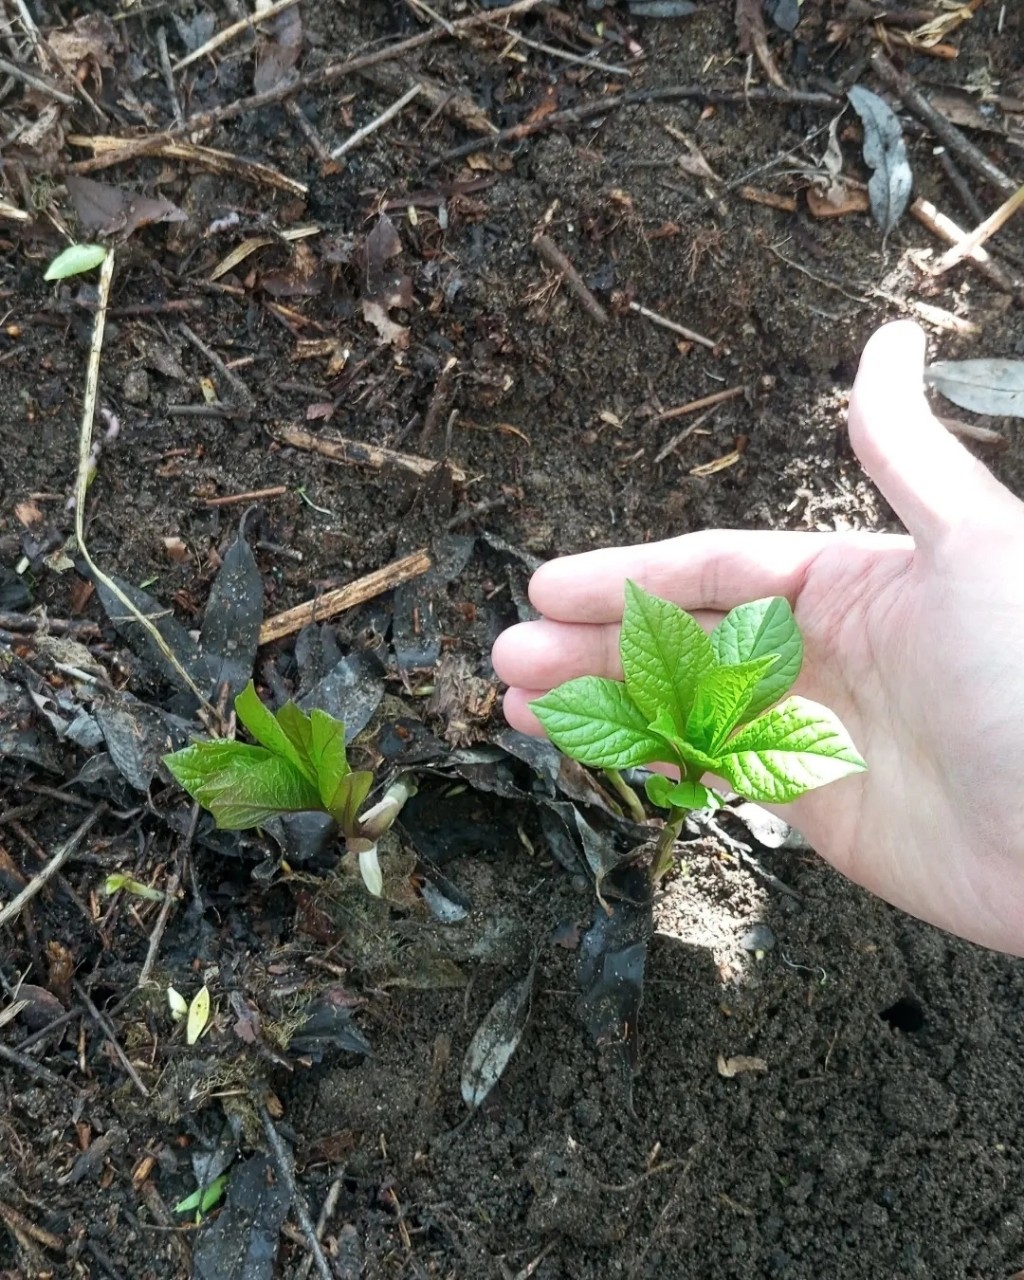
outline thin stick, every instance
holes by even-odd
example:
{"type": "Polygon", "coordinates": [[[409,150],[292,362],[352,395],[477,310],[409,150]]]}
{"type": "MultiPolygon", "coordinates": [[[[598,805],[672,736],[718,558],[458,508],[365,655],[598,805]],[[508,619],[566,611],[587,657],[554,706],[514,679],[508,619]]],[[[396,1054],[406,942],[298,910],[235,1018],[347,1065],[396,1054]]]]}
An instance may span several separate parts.
{"type": "Polygon", "coordinates": [[[712,407],[741,396],[746,390],[746,386],[741,384],[700,398],[662,412],[650,420],[652,424],[675,419],[708,408],[712,407]]]}
{"type": "Polygon", "coordinates": [[[46,885],[61,869],[64,864],[71,858],[86,835],[99,818],[106,810],[106,804],[101,802],[91,812],[79,826],[60,846],[47,864],[0,912],[0,928],[17,917],[21,911],[46,885]]]}
{"type": "Polygon", "coordinates": [[[202,505],[208,508],[218,508],[253,501],[258,501],[283,496],[289,491],[284,484],[267,488],[213,498],[204,499],[202,505]]]}
{"type": "MultiPolygon", "coordinates": [[[[910,213],[934,235],[948,245],[957,245],[967,238],[968,233],[949,217],[938,210],[932,203],[917,197],[910,206],[910,213]]],[[[979,246],[969,253],[965,260],[969,262],[995,286],[1013,295],[1019,295],[1023,286],[1008,273],[1000,264],[996,263],[986,250],[979,246]]]]}
{"type": "MultiPolygon", "coordinates": [[[[333,1180],[319,1212],[316,1227],[317,1239],[322,1240],[324,1230],[337,1205],[346,1175],[346,1168],[343,1164],[333,1180]]],[[[299,1267],[296,1280],[306,1280],[313,1265],[312,1254],[308,1254],[299,1267]]]]}
{"type": "Polygon", "coordinates": [[[177,903],[177,895],[181,882],[183,865],[194,837],[200,814],[200,806],[196,803],[193,807],[189,827],[179,850],[174,871],[168,883],[160,912],[150,937],[147,954],[136,984],[138,988],[144,987],[148,982],[154,966],[171,909],[177,903]]]}
{"type": "Polygon", "coordinates": [[[191,328],[186,322],[181,321],[178,326],[181,333],[210,363],[238,395],[241,400],[247,405],[253,405],[253,396],[245,382],[229,369],[223,361],[191,328]]]}
{"type": "Polygon", "coordinates": [[[180,127],[184,127],[184,117],[177,91],[170,61],[165,28],[161,25],[157,29],[156,38],[162,75],[169,95],[176,124],[180,127]]]}
{"type": "Polygon", "coordinates": [[[434,461],[426,458],[360,442],[336,435],[317,435],[289,424],[281,424],[270,431],[280,443],[296,448],[317,453],[339,463],[368,466],[378,470],[390,466],[406,471],[420,478],[428,476],[439,466],[448,465],[454,482],[461,483],[466,480],[466,473],[454,464],[434,461]]]}
{"type": "Polygon", "coordinates": [[[333,1275],[324,1253],[313,1223],[304,1197],[295,1180],[292,1160],[264,1104],[259,1101],[258,1110],[266,1138],[271,1149],[277,1169],[289,1193],[293,1209],[321,1280],[333,1280],[333,1275]]]}
{"type": "Polygon", "coordinates": [[[940,275],[961,261],[982,245],[1006,223],[1024,204],[1024,185],[1023,185],[959,243],[951,247],[937,262],[932,269],[932,276],[940,275]]]}
{"type": "Polygon", "coordinates": [[[634,301],[629,304],[632,311],[658,325],[680,336],[686,340],[694,342],[713,350],[717,347],[716,343],[705,336],[678,324],[634,301]]]}
{"type": "Polygon", "coordinates": [[[260,628],[259,644],[264,645],[295,633],[312,623],[329,619],[348,609],[366,602],[391,589],[425,573],[432,565],[432,559],[424,548],[337,589],[332,590],[266,620],[260,628]]]}
{"type": "Polygon", "coordinates": [[[534,41],[516,32],[506,32],[514,42],[523,44],[530,48],[565,61],[611,74],[631,78],[633,73],[628,68],[603,62],[586,55],[579,55],[542,42],[534,41]]]}
{"type": "Polygon", "coordinates": [[[112,1046],[130,1078],[143,1097],[150,1097],[149,1091],[143,1083],[136,1070],[119,1043],[115,1030],[109,1020],[100,1011],[82,985],[77,979],[73,979],[73,986],[77,994],[112,1046]]]}
{"type": "Polygon", "coordinates": [[[1008,196],[1013,194],[1019,185],[991,161],[981,150],[968,140],[956,125],[934,107],[924,96],[910,77],[897,69],[880,47],[870,57],[871,66],[883,82],[899,96],[905,107],[930,128],[934,134],[968,166],[989,183],[1008,196]]]}
{"type": "Polygon", "coordinates": [[[5,59],[0,58],[0,72],[6,74],[23,83],[28,87],[42,94],[53,98],[66,105],[76,105],[75,97],[63,91],[5,59]]]}
{"type": "Polygon", "coordinates": [[[237,21],[216,34],[204,44],[175,63],[172,70],[176,73],[197,60],[212,53],[241,34],[247,31],[254,31],[257,24],[273,18],[296,4],[299,0],[279,0],[261,11],[237,21]]]}
{"type": "Polygon", "coordinates": [[[554,270],[560,272],[569,290],[588,314],[598,323],[603,325],[608,322],[608,315],[584,282],[569,259],[547,235],[537,235],[534,239],[533,244],[538,254],[546,264],[554,270]]]}
{"type": "MultiPolygon", "coordinates": [[[[381,63],[402,58],[413,51],[436,42],[448,33],[439,25],[395,44],[333,64],[295,82],[280,84],[269,90],[240,99],[194,117],[185,123],[188,132],[203,131],[243,114],[278,102],[310,89],[333,83],[350,75],[381,63]]],[[[549,0],[516,0],[502,8],[473,14],[452,22],[451,26],[456,36],[485,23],[497,21],[527,13],[549,0]]]]}
{"type": "Polygon", "coordinates": [[[263,184],[301,198],[308,196],[308,186],[258,161],[247,159],[228,152],[175,139],[165,135],[155,135],[135,140],[97,135],[69,135],[67,141],[73,145],[90,148],[94,153],[91,159],[72,163],[66,167],[66,173],[87,174],[146,156],[159,156],[197,164],[215,173],[226,174],[257,185],[263,184]]]}
{"type": "Polygon", "coordinates": [[[654,464],[658,465],[674,452],[683,441],[700,429],[701,425],[713,415],[715,408],[709,408],[692,422],[678,432],[663,446],[654,459],[654,464]]]}
{"type": "Polygon", "coordinates": [[[215,712],[155,626],[127,597],[124,593],[94,562],[86,544],[84,527],[87,492],[91,476],[91,450],[106,313],[109,300],[114,264],[114,251],[109,247],[101,268],[97,306],[87,369],[86,385],[79,439],[79,458],[75,497],[75,535],[82,557],[93,576],[107,588],[127,611],[145,630],[164,657],[201,704],[212,716],[215,712]]]}
{"type": "Polygon", "coordinates": [[[34,1059],[0,1043],[0,1059],[6,1060],[24,1070],[28,1073],[64,1090],[68,1087],[68,1081],[38,1063],[34,1059]]]}
{"type": "Polygon", "coordinates": [[[356,131],[343,143],[330,152],[331,159],[336,160],[357,147],[370,136],[400,113],[421,91],[418,82],[374,119],[356,131]]]}

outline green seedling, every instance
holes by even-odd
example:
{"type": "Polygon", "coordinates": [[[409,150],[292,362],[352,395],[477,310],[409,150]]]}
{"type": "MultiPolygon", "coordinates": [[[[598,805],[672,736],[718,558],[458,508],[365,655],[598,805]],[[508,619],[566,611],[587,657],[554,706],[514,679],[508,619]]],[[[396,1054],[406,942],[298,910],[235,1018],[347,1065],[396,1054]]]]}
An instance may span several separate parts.
{"type": "Polygon", "coordinates": [[[164,758],[165,764],[182,787],[212,814],[219,828],[237,830],[255,828],[276,815],[314,811],[327,813],[336,824],[350,852],[356,855],[363,880],[369,892],[380,897],[384,885],[377,852],[378,839],[388,830],[414,789],[405,779],[392,784],[380,802],[360,816],[359,812],[371,788],[374,776],[368,771],[352,771],[347,761],[344,724],[317,708],[308,715],[290,701],[275,714],[262,704],[251,681],[234,702],[237,718],[259,745],[226,740],[197,742],[164,758]]]}
{"type": "Polygon", "coordinates": [[[728,613],[709,636],[687,612],[628,581],[619,647],[624,677],[623,681],[591,676],[571,680],[530,704],[553,742],[568,755],[589,766],[609,771],[660,763],[678,770],[678,782],[654,772],[645,783],[649,802],[670,812],[655,854],[654,875],[661,877],[670,866],[673,846],[687,811],[719,808],[725,801],[704,779],[707,774],[723,779],[741,796],[760,803],[785,804],[811,790],[867,768],[841,723],[828,708],[798,696],[783,698],[798,676],[803,660],[803,641],[788,601],[777,596],[742,605],[728,613]]]}
{"type": "Polygon", "coordinates": [[[54,281],[85,273],[101,265],[108,252],[103,246],[94,244],[74,244],[62,251],[49,265],[44,275],[45,281],[54,281]]]}
{"type": "Polygon", "coordinates": [[[166,896],[164,892],[149,886],[125,874],[116,873],[107,877],[103,889],[108,896],[121,891],[152,901],[163,901],[166,896]]]}
{"type": "Polygon", "coordinates": [[[222,1199],[229,1180],[229,1175],[225,1172],[213,1180],[205,1190],[198,1189],[188,1196],[179,1201],[174,1207],[174,1213],[195,1213],[197,1222],[201,1220],[202,1216],[211,1211],[222,1199]]]}

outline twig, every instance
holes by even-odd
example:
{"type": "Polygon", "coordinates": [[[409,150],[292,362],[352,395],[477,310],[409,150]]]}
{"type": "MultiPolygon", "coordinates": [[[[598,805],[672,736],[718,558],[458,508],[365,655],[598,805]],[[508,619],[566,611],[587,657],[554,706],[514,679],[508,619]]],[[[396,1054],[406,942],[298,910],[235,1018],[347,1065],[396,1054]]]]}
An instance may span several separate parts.
{"type": "Polygon", "coordinates": [[[930,128],[936,136],[968,166],[989,183],[1008,196],[1016,191],[1018,184],[997,166],[977,147],[967,139],[957,126],[935,108],[924,96],[910,77],[898,70],[880,47],[870,57],[871,66],[882,81],[899,96],[905,107],[930,128]]]}
{"type": "Polygon", "coordinates": [[[175,868],[167,885],[163,902],[150,938],[146,956],[136,984],[140,988],[144,987],[148,982],[153,969],[171,909],[177,902],[177,894],[181,883],[184,860],[187,856],[198,824],[200,813],[200,805],[193,805],[190,823],[178,852],[175,868]]]}
{"type": "Polygon", "coordinates": [[[194,50],[174,64],[172,70],[176,73],[197,60],[212,53],[241,34],[247,31],[254,31],[257,24],[273,18],[296,4],[299,0],[277,0],[277,2],[251,16],[246,17],[232,24],[213,36],[201,46],[194,50]]]}
{"type": "MultiPolygon", "coordinates": [[[[337,1205],[346,1175],[346,1167],[342,1165],[330,1186],[319,1213],[316,1226],[316,1235],[318,1240],[322,1240],[324,1230],[337,1205]]],[[[313,1256],[308,1252],[306,1257],[298,1268],[297,1280],[306,1280],[313,1265],[313,1256]]]]}
{"type": "Polygon", "coordinates": [[[983,221],[985,214],[983,207],[971,188],[948,148],[936,148],[940,165],[960,199],[965,209],[977,223],[983,221]]]}
{"type": "Polygon", "coordinates": [[[554,270],[560,272],[569,290],[588,314],[598,323],[603,325],[608,322],[608,315],[584,282],[569,259],[554,243],[548,236],[542,234],[535,237],[533,243],[538,254],[545,263],[554,270]]]}
{"type": "Polygon", "coordinates": [[[589,55],[579,55],[548,44],[532,40],[515,31],[507,33],[512,41],[565,61],[611,74],[631,78],[633,74],[629,68],[607,63],[593,58],[589,55]]]}
{"type": "Polygon", "coordinates": [[[63,1090],[68,1087],[68,1081],[38,1063],[34,1059],[0,1043],[0,1058],[9,1062],[19,1067],[28,1073],[51,1084],[63,1090]]]}
{"type": "Polygon", "coordinates": [[[379,115],[356,131],[343,143],[330,152],[330,158],[335,161],[357,147],[370,136],[400,113],[420,92],[420,85],[416,83],[379,115]]]}
{"type": "Polygon", "coordinates": [[[650,420],[652,425],[665,421],[672,420],[704,409],[713,407],[743,395],[746,389],[745,385],[741,384],[694,400],[662,412],[658,414],[650,420]]]}
{"type": "Polygon", "coordinates": [[[179,330],[189,343],[205,357],[227,383],[232,387],[244,404],[251,407],[254,402],[252,393],[244,381],[228,368],[224,362],[190,327],[186,322],[182,321],[178,325],[179,330]]]}
{"type": "Polygon", "coordinates": [[[249,502],[260,501],[285,495],[288,491],[287,486],[279,485],[241,493],[203,499],[202,505],[208,508],[217,508],[249,502]]]}
{"type": "Polygon", "coordinates": [[[390,466],[403,470],[422,478],[431,474],[437,467],[447,465],[455,482],[460,483],[466,480],[466,472],[451,463],[439,462],[335,435],[317,435],[289,424],[280,424],[271,429],[271,433],[280,443],[296,448],[317,453],[334,461],[348,465],[367,466],[378,470],[390,466]]]}
{"type": "MultiPolygon", "coordinates": [[[[918,198],[910,205],[910,213],[934,235],[948,245],[958,245],[967,238],[967,233],[955,222],[936,208],[931,202],[918,198]]],[[[965,260],[969,262],[995,286],[1013,295],[1019,295],[1023,285],[1009,274],[983,247],[977,247],[967,255],[965,260]]]]}
{"type": "Polygon", "coordinates": [[[120,1044],[112,1024],[99,1010],[78,979],[73,979],[72,984],[77,994],[110,1043],[130,1078],[142,1096],[148,1098],[150,1094],[120,1044]]]}
{"type": "Polygon", "coordinates": [[[20,1231],[45,1247],[55,1251],[63,1252],[66,1247],[62,1238],[40,1227],[13,1208],[4,1202],[0,1202],[0,1216],[12,1227],[20,1231]]]}
{"type": "MultiPolygon", "coordinates": [[[[395,44],[333,64],[291,83],[283,83],[261,93],[230,102],[188,120],[185,127],[188,132],[203,131],[246,113],[284,100],[300,93],[329,84],[355,73],[384,62],[403,58],[413,51],[436,42],[447,34],[443,27],[438,26],[395,44]]],[[[548,0],[516,0],[502,8],[473,14],[450,23],[456,36],[477,26],[527,13],[548,0]]]]}
{"type": "Polygon", "coordinates": [[[332,590],[266,620],[260,628],[259,644],[264,645],[295,633],[314,622],[323,621],[373,598],[424,573],[431,567],[432,562],[427,550],[421,549],[338,589],[332,590]]]}
{"type": "Polygon", "coordinates": [[[59,847],[45,867],[0,911],[0,928],[17,917],[21,911],[45,886],[59,872],[61,868],[76,851],[82,840],[106,809],[105,803],[101,802],[91,812],[79,826],[59,847]]]}
{"type": "Polygon", "coordinates": [[[84,639],[95,639],[101,636],[101,628],[96,624],[91,622],[50,618],[45,615],[32,615],[9,612],[0,612],[0,628],[12,631],[51,633],[55,635],[70,635],[84,639]]]}
{"type": "Polygon", "coordinates": [[[674,452],[683,441],[698,431],[702,424],[714,414],[714,408],[709,408],[692,422],[675,434],[659,451],[654,460],[654,465],[658,465],[674,452]]]}
{"type": "Polygon", "coordinates": [[[299,131],[307,141],[317,160],[322,164],[330,161],[330,151],[298,103],[293,100],[288,100],[285,105],[285,110],[299,131]]]}
{"type": "Polygon", "coordinates": [[[326,1258],[309,1213],[308,1207],[295,1179],[292,1159],[274,1125],[272,1118],[262,1102],[257,1102],[258,1110],[265,1134],[273,1155],[277,1169],[289,1193],[293,1209],[306,1241],[307,1246],[321,1280],[333,1280],[332,1272],[326,1258]]]}
{"type": "Polygon", "coordinates": [[[162,25],[157,28],[156,39],[161,70],[170,99],[175,122],[178,127],[184,127],[184,117],[179,99],[170,61],[165,27],[162,25]]]}
{"type": "Polygon", "coordinates": [[[745,91],[715,90],[699,84],[647,89],[609,96],[539,118],[527,120],[499,131],[484,139],[477,139],[447,151],[432,161],[430,167],[513,141],[518,141],[546,129],[577,123],[625,107],[675,101],[696,100],[711,104],[743,104],[749,101],[760,101],[789,105],[804,105],[834,108],[841,100],[830,94],[755,86],[745,91]]]}
{"type": "Polygon", "coordinates": [[[940,275],[961,261],[982,245],[1006,223],[1024,204],[1024,184],[987,218],[982,221],[959,243],[951,247],[932,267],[932,276],[940,275]]]}
{"type": "Polygon", "coordinates": [[[630,310],[657,325],[677,334],[688,341],[694,342],[713,350],[719,345],[705,336],[678,324],[634,301],[629,304],[630,310]]]}
{"type": "Polygon", "coordinates": [[[432,436],[448,403],[458,364],[456,357],[449,357],[437,378],[419,435],[420,442],[424,443],[432,436]]]}
{"type": "Polygon", "coordinates": [[[5,59],[0,58],[0,72],[10,76],[42,94],[53,98],[65,105],[76,105],[75,97],[57,88],[52,84],[37,77],[5,59]]]}
{"type": "Polygon", "coordinates": [[[75,536],[82,557],[95,579],[103,584],[148,634],[163,656],[205,709],[214,714],[213,709],[153,623],[95,563],[87,546],[84,529],[87,491],[91,477],[91,453],[93,422],[95,415],[106,312],[109,300],[114,263],[114,250],[109,247],[101,268],[97,307],[89,356],[79,440],[79,457],[75,496],[75,536]]]}

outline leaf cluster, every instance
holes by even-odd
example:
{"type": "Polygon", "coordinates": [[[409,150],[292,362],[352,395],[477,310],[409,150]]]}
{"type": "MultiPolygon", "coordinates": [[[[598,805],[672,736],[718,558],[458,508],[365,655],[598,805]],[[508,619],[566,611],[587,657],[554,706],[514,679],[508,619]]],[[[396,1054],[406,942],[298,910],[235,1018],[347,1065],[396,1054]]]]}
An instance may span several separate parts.
{"type": "Polygon", "coordinates": [[[226,740],[198,742],[163,759],[176,781],[200,804],[211,812],[219,828],[238,830],[256,827],[277,814],[319,810],[330,815],[346,837],[358,837],[358,813],[374,781],[370,771],[352,771],[346,757],[344,724],[317,708],[308,715],[290,701],[273,714],[260,700],[251,681],[235,701],[236,716],[258,745],[226,740]]]}
{"type": "Polygon", "coordinates": [[[628,582],[619,651],[625,680],[588,676],[571,680],[530,704],[553,742],[568,755],[589,766],[615,770],[659,763],[678,769],[678,783],[656,773],[646,783],[651,803],[670,809],[719,808],[722,800],[700,780],[708,773],[726,779],[738,794],[762,803],[788,803],[807,791],[867,767],[837,717],[825,707],[797,695],[783,699],[799,674],[803,659],[803,639],[787,600],[777,596],[744,604],[728,613],[710,635],[686,612],[628,582]]]}

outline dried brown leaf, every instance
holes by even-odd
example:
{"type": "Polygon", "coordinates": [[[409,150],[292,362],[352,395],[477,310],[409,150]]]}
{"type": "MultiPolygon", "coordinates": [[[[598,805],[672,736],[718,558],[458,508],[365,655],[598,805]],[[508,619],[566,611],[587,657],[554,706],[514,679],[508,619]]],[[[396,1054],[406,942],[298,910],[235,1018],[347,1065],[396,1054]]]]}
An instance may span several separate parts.
{"type": "Polygon", "coordinates": [[[262,93],[276,88],[295,68],[301,52],[303,32],[299,8],[296,6],[281,13],[268,25],[272,37],[264,43],[259,52],[253,87],[256,93],[262,93]]]}
{"type": "Polygon", "coordinates": [[[157,222],[180,222],[186,220],[187,215],[169,200],[138,195],[115,186],[72,174],[65,181],[82,228],[85,232],[106,235],[121,231],[126,237],[142,227],[157,222]]]}
{"type": "Polygon", "coordinates": [[[67,67],[73,70],[84,60],[93,59],[99,66],[111,68],[115,65],[111,51],[118,42],[117,31],[111,19],[103,13],[91,13],[78,18],[70,27],[49,32],[47,43],[54,53],[67,67]]]}
{"type": "Polygon", "coordinates": [[[409,330],[391,320],[385,308],[381,303],[370,298],[364,298],[362,304],[363,318],[376,328],[382,341],[401,349],[407,348],[409,343],[409,330]]]}
{"type": "Polygon", "coordinates": [[[765,26],[762,0],[736,0],[735,20],[737,31],[739,48],[742,53],[755,55],[771,84],[784,90],[787,86],[776,66],[769,48],[765,26]]]}

